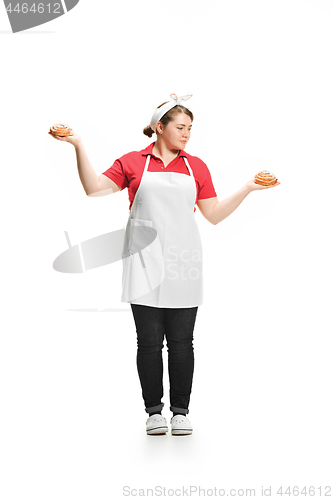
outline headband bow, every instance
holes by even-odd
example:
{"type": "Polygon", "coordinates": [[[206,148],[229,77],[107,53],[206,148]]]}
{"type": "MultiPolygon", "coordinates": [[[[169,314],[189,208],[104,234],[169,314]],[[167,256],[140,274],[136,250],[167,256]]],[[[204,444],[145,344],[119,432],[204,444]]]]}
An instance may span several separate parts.
{"type": "Polygon", "coordinates": [[[175,93],[173,93],[169,96],[172,98],[172,101],[166,103],[162,106],[160,108],[156,108],[156,109],[151,119],[150,126],[155,133],[156,131],[156,125],[157,123],[169,110],[178,105],[180,105],[192,97],[192,95],[187,95],[178,97],[175,93]]]}
{"type": "Polygon", "coordinates": [[[180,104],[182,101],[186,101],[192,97],[192,94],[178,97],[175,93],[172,93],[170,96],[172,99],[176,101],[176,105],[180,104]]]}

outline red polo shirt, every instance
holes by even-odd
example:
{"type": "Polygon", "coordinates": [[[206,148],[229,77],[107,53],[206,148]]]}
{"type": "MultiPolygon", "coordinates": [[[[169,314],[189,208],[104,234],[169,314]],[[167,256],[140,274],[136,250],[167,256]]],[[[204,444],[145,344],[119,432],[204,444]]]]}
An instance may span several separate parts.
{"type": "Polygon", "coordinates": [[[155,172],[164,172],[162,171],[175,172],[190,175],[188,170],[182,157],[186,157],[190,165],[196,182],[197,192],[196,202],[201,199],[211,198],[217,196],[215,191],[209,170],[206,164],[197,157],[188,154],[181,150],[178,156],[165,168],[161,168],[162,160],[154,155],[152,151],[154,143],[153,143],[143,150],[128,153],[116,160],[112,166],[103,173],[117,184],[122,190],[127,187],[130,204],[129,208],[131,208],[135,195],[141,181],[147,155],[150,154],[151,158],[149,163],[148,170],[155,172]]]}

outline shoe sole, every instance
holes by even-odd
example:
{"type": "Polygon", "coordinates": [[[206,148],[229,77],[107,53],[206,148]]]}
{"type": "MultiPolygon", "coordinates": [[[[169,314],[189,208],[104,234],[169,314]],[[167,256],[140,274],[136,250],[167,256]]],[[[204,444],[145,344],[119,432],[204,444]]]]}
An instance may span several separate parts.
{"type": "Polygon", "coordinates": [[[164,427],[159,427],[161,428],[156,428],[147,430],[147,435],[155,435],[166,434],[168,432],[168,428],[164,427]]]}
{"type": "Polygon", "coordinates": [[[175,429],[176,430],[172,430],[171,434],[174,435],[188,435],[192,434],[193,430],[189,430],[175,429]]]}

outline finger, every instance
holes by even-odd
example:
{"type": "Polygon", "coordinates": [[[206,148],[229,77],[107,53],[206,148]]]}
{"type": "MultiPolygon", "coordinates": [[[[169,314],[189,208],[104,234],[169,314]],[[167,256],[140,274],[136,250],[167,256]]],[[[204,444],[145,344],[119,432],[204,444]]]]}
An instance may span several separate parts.
{"type": "Polygon", "coordinates": [[[265,189],[274,187],[279,184],[281,183],[279,182],[277,182],[271,185],[265,185],[254,183],[257,187],[259,189],[265,189]]]}
{"type": "Polygon", "coordinates": [[[56,139],[58,139],[58,136],[55,135],[50,132],[47,133],[50,135],[52,135],[50,136],[56,139]]]}

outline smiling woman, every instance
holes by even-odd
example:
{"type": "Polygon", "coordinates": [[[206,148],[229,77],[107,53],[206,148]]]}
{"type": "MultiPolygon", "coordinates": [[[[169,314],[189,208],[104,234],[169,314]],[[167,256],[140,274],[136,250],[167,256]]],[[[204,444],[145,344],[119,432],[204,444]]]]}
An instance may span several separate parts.
{"type": "Polygon", "coordinates": [[[203,302],[203,261],[201,240],[195,214],[196,203],[206,219],[215,225],[231,214],[251,191],[273,187],[259,185],[250,180],[238,191],[225,200],[218,201],[208,166],[199,158],[184,152],[190,137],[194,114],[182,104],[192,96],[178,97],[172,94],[172,99],[156,108],[149,126],[142,131],[150,138],[156,132],[156,140],[143,150],[130,152],[115,161],[113,165],[98,177],[88,159],[79,136],[55,137],[75,145],[80,179],[87,194],[114,192],[128,188],[130,204],[122,254],[123,268],[121,301],[130,303],[137,332],[137,365],[145,408],[149,416],[146,422],[146,434],[165,434],[168,429],[166,420],[161,414],[163,407],[163,366],[162,353],[164,337],[167,341],[170,388],[171,431],[173,435],[192,433],[192,426],[187,416],[191,392],[194,366],[193,334],[198,308],[203,302]],[[154,229],[154,241],[149,237],[154,229]]]}

